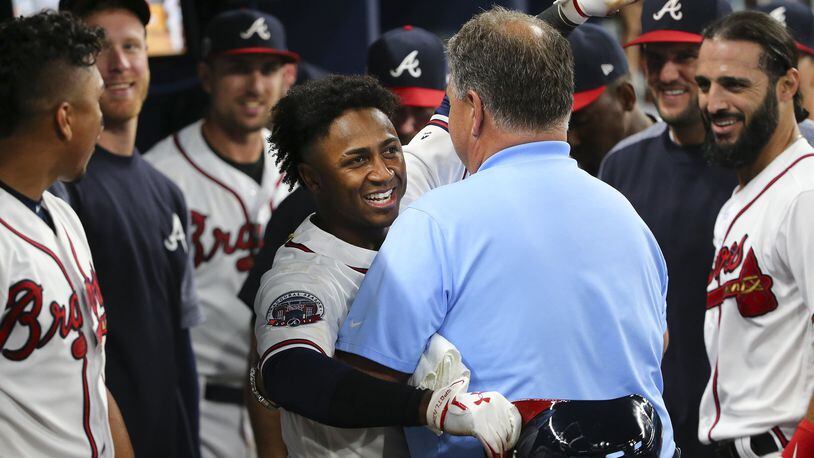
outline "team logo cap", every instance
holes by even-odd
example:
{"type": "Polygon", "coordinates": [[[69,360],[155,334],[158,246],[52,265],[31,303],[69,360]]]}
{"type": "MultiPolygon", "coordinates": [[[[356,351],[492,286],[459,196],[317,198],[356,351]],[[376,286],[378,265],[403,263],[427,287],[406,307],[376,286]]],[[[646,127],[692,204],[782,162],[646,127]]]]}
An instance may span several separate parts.
{"type": "Polygon", "coordinates": [[[223,12],[211,20],[206,29],[203,44],[203,58],[208,58],[219,55],[246,54],[270,54],[279,56],[289,62],[299,62],[299,55],[287,49],[283,25],[278,19],[271,15],[251,9],[242,9],[223,12]]]}
{"type": "Polygon", "coordinates": [[[810,8],[803,4],[796,1],[776,1],[767,5],[759,6],[757,9],[768,14],[783,24],[795,39],[797,47],[799,51],[808,55],[814,57],[814,13],[810,8]]]}
{"type": "Polygon", "coordinates": [[[628,73],[628,64],[623,50],[616,39],[602,27],[590,23],[586,23],[577,28],[569,34],[568,38],[574,58],[575,67],[575,85],[573,111],[578,111],[591,104],[603,94],[608,84],[628,73]]]}
{"type": "Polygon", "coordinates": [[[151,15],[149,6],[145,0],[60,0],[58,6],[59,11],[68,11],[79,17],[83,17],[95,11],[106,9],[120,8],[125,9],[135,14],[139,19],[142,24],[146,26],[149,22],[151,15]]]}
{"type": "Polygon", "coordinates": [[[699,44],[703,41],[702,34],[705,27],[714,21],[727,15],[733,11],[727,0],[648,0],[643,2],[642,23],[642,34],[637,38],[624,45],[626,47],[639,44],[665,42],[670,43],[695,43],[699,44]]]}
{"type": "Polygon", "coordinates": [[[446,85],[447,64],[443,44],[437,36],[423,29],[407,25],[403,27],[391,30],[385,33],[368,48],[367,73],[377,78],[381,84],[399,96],[403,106],[438,107],[444,96],[446,85]]]}

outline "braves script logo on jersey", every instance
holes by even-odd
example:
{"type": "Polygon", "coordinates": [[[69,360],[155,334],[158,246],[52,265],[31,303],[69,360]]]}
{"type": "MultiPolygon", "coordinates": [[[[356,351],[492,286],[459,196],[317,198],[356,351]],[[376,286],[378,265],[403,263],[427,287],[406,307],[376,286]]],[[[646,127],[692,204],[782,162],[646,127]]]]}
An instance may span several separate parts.
{"type": "MultiPolygon", "coordinates": [[[[48,344],[57,333],[63,339],[67,339],[73,330],[78,334],[71,344],[71,355],[78,360],[84,358],[87,352],[88,343],[81,329],[84,322],[78,297],[75,291],[69,297],[66,306],[53,301],[47,306],[52,318],[52,324],[44,333],[38,319],[43,306],[43,287],[32,280],[24,279],[13,284],[9,289],[5,316],[0,324],[0,347],[5,358],[14,361],[26,360],[35,350],[48,344]],[[11,334],[18,327],[26,329],[28,334],[24,341],[19,338],[12,339],[19,344],[16,348],[7,348],[11,334]]],[[[97,342],[102,342],[102,337],[107,333],[106,320],[103,310],[102,299],[95,272],[92,272],[92,279],[85,279],[85,288],[90,310],[99,319],[96,331],[97,342]]]]}
{"type": "Polygon", "coordinates": [[[264,40],[269,40],[271,36],[270,32],[264,18],[260,17],[254,21],[250,27],[245,31],[240,33],[241,38],[245,39],[249,39],[255,33],[264,40]]]}
{"type": "Polygon", "coordinates": [[[294,291],[282,295],[273,301],[266,314],[267,325],[272,326],[287,326],[294,327],[319,321],[321,320],[324,314],[324,308],[322,303],[315,295],[302,291],[294,291]]]}
{"type": "Polygon", "coordinates": [[[679,0],[668,0],[662,8],[662,9],[653,15],[653,19],[657,21],[661,20],[665,15],[665,14],[669,13],[673,20],[680,21],[683,17],[682,6],[679,0]]]}
{"type": "Polygon", "coordinates": [[[262,239],[260,235],[260,225],[244,223],[233,237],[233,233],[214,226],[211,231],[213,242],[211,247],[205,249],[202,238],[207,229],[207,215],[202,214],[191,210],[191,222],[194,227],[192,238],[194,248],[194,264],[196,268],[201,264],[210,261],[219,251],[227,255],[240,251],[245,254],[236,260],[236,267],[238,271],[243,272],[249,271],[253,265],[255,252],[262,247],[262,239]]]}
{"type": "Polygon", "coordinates": [[[418,50],[414,50],[407,55],[396,69],[390,71],[391,76],[398,77],[402,75],[405,70],[408,71],[411,76],[415,78],[419,78],[423,72],[419,66],[419,61],[417,58],[418,50]]]}
{"type": "Polygon", "coordinates": [[[751,318],[763,315],[777,309],[777,300],[771,289],[774,282],[772,278],[761,271],[754,251],[751,247],[744,257],[743,250],[749,235],[745,235],[739,242],[734,242],[731,247],[722,246],[717,255],[708,282],[716,281],[720,282],[720,272],[731,273],[740,268],[740,272],[737,278],[728,281],[708,293],[707,300],[707,309],[721,305],[727,298],[735,298],[741,316],[751,318]]]}

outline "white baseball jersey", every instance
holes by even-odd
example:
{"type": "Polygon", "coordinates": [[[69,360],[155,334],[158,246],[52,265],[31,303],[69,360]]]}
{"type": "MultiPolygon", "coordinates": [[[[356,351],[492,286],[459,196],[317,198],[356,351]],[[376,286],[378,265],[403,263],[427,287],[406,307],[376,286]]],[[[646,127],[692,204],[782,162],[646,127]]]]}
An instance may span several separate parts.
{"type": "MultiPolygon", "coordinates": [[[[407,177],[407,186],[405,194],[400,203],[400,209],[404,210],[411,204],[425,193],[440,186],[460,181],[467,176],[466,168],[455,152],[448,130],[448,115],[437,113],[432,116],[429,123],[403,148],[407,177]]],[[[443,106],[438,110],[442,111],[443,106]]]]}
{"type": "MultiPolygon", "coordinates": [[[[274,259],[273,268],[264,275],[255,302],[257,347],[263,363],[275,353],[300,346],[333,357],[339,329],[346,317],[361,282],[376,253],[347,243],[313,225],[309,216],[296,230],[291,240],[279,249],[274,259]]],[[[375,457],[408,456],[406,445],[401,428],[344,429],[326,426],[282,409],[281,416],[283,438],[291,457],[375,457]]]]}
{"type": "Polygon", "coordinates": [[[112,457],[114,453],[108,418],[107,391],[104,383],[106,318],[103,303],[84,230],[77,216],[65,202],[47,192],[43,196],[43,205],[50,213],[57,233],[14,196],[0,188],[0,296],[5,303],[0,312],[0,442],[3,456],[82,457],[112,457]]]}
{"type": "MultiPolygon", "coordinates": [[[[203,377],[240,387],[245,379],[249,355],[251,311],[238,299],[237,295],[253,263],[254,257],[261,245],[263,232],[273,210],[289,193],[265,141],[265,167],[261,184],[222,160],[207,144],[201,133],[202,121],[198,121],[160,142],[145,155],[145,159],[169,177],[184,193],[190,213],[195,270],[196,289],[207,321],[191,330],[198,372],[203,377]]],[[[262,138],[268,138],[269,132],[264,129],[262,138]]]]}
{"type": "Polygon", "coordinates": [[[720,211],[714,229],[715,259],[709,279],[705,331],[705,342],[712,372],[700,405],[699,438],[703,443],[743,437],[772,431],[782,447],[804,415],[814,388],[814,326],[811,321],[814,310],[814,234],[811,224],[814,219],[814,147],[800,138],[742,188],[737,189],[720,211]]]}

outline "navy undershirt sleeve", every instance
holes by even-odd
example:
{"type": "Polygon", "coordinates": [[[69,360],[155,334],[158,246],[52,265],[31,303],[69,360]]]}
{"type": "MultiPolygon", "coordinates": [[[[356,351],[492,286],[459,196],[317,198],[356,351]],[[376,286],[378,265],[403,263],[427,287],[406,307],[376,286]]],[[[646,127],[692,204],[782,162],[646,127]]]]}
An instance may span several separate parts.
{"type": "Polygon", "coordinates": [[[305,348],[293,348],[275,354],[263,365],[264,388],[273,402],[289,411],[330,426],[349,428],[396,426],[420,426],[418,406],[427,391],[403,384],[381,380],[361,372],[342,362],[305,348]]]}

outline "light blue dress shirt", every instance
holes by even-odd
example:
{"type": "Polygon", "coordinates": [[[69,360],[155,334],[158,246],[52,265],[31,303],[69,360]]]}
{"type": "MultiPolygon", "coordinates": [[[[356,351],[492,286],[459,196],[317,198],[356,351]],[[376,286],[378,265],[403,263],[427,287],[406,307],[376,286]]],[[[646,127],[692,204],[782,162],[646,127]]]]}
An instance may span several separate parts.
{"type": "MultiPolygon", "coordinates": [[[[495,390],[509,398],[606,399],[640,393],[655,405],[663,424],[662,458],[672,457],[674,450],[671,423],[663,403],[660,366],[666,322],[667,273],[665,263],[654,237],[626,199],[614,189],[577,168],[565,142],[538,142],[504,149],[486,160],[476,174],[460,182],[428,192],[398,217],[366,276],[340,333],[337,348],[372,360],[401,372],[413,373],[430,337],[437,332],[457,347],[471,373],[470,391],[495,390]]],[[[425,428],[407,428],[408,442],[413,456],[481,456],[481,445],[474,438],[437,437],[425,428]]]]}

